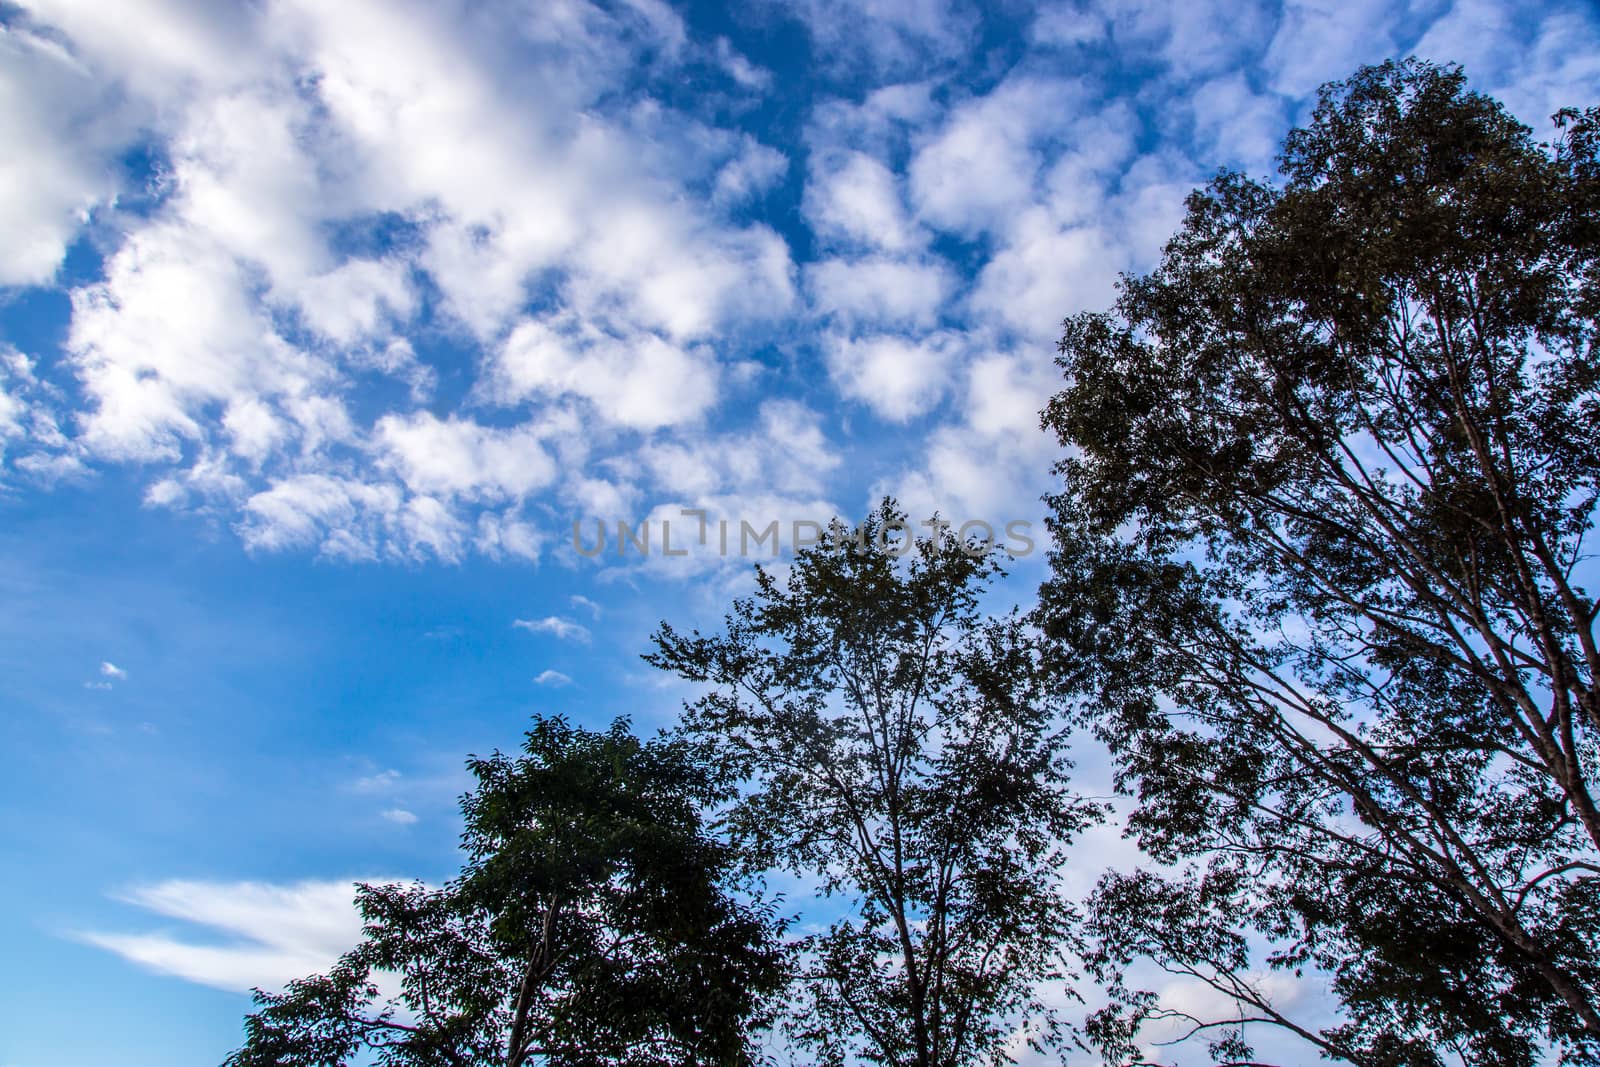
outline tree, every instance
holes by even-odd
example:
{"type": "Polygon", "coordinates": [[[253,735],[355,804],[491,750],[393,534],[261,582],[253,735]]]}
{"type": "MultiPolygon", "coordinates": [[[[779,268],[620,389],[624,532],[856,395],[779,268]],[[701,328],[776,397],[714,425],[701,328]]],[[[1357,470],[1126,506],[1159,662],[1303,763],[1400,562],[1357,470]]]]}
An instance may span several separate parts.
{"type": "Polygon", "coordinates": [[[366,924],[363,941],[325,974],[293,982],[284,994],[255,993],[260,1010],[246,1019],[247,1044],[227,1061],[230,1067],[339,1065],[360,1062],[437,1067],[548,1065],[741,1065],[751,1063],[750,1038],[786,973],[778,932],[768,912],[734,897],[730,849],[705,833],[701,806],[723,797],[723,785],[678,742],[637,740],[621,720],[604,733],[582,730],[559,718],[536,719],[520,758],[496,754],[467,763],[478,784],[462,801],[466,861],[460,875],[444,887],[363,884],[356,899],[366,924]]]}
{"type": "Polygon", "coordinates": [[[709,688],[687,707],[682,732],[746,785],[726,815],[730,834],[753,861],[817,878],[823,894],[848,900],[827,931],[801,940],[800,1002],[792,1006],[790,1034],[825,1064],[859,1062],[936,1067],[1007,1060],[1007,1042],[1058,1048],[1066,1036],[1045,1000],[1046,986],[1062,983],[1077,916],[1059,888],[1064,843],[1101,813],[1066,790],[1065,740],[1032,635],[1018,617],[981,617],[977,599],[998,568],[978,547],[946,536],[914,540],[892,502],[852,532],[835,522],[825,543],[797,554],[785,584],[758,568],[756,595],[736,601],[722,634],[686,636],[663,623],[648,661],[709,688]]]}
{"type": "MultiPolygon", "coordinates": [[[[1284,142],[1281,189],[1226,172],[1189,198],[1187,216],[1152,275],[1123,279],[1114,311],[1068,318],[1059,351],[1067,383],[1042,418],[1072,450],[1054,506],[1055,572],[1040,601],[1063,683],[1079,690],[1138,804],[1128,827],[1152,856],[1180,869],[1107,878],[1091,911],[1107,973],[1142,956],[1236,997],[1238,1017],[1188,1020],[1203,1031],[1224,1023],[1219,1056],[1248,1059],[1240,1023],[1251,1018],[1296,1030],[1328,1055],[1363,1064],[1534,1063],[1548,1042],[1578,1062],[1594,1062],[1600,1042],[1599,656],[1591,558],[1585,547],[1600,493],[1600,188],[1595,153],[1600,111],[1560,113],[1558,141],[1542,145],[1494,101],[1467,89],[1461,70],[1414,61],[1371,67],[1323,89],[1312,120],[1284,142]],[[1260,965],[1326,972],[1345,1012],[1342,1024],[1312,1031],[1281,1014],[1250,975],[1260,965]],[[1251,940],[1271,946],[1252,962],[1251,940]]],[[[1101,1040],[1130,1058],[1155,1002],[1119,985],[1123,1007],[1097,1019],[1101,1040]]]]}

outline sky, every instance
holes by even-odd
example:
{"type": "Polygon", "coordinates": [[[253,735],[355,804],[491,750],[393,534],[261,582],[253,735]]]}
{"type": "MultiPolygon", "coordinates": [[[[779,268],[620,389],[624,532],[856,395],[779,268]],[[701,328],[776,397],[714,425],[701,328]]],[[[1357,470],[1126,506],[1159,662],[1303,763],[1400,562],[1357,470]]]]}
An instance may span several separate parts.
{"type": "MultiPolygon", "coordinates": [[[[1015,0],[752,0],[732,6],[589,0],[0,0],[0,598],[0,1067],[213,1065],[238,1043],[249,990],[319,969],[355,940],[351,880],[450,876],[465,754],[515,747],[530,713],[563,713],[592,726],[626,714],[645,732],[670,724],[687,692],[639,661],[659,620],[712,626],[779,534],[779,556],[830,516],[858,519],[887,493],[916,521],[932,516],[1037,534],[1056,448],[1038,428],[1061,318],[1111,301],[1119,272],[1149,269],[1191,190],[1223,166],[1267,178],[1282,134],[1308,115],[1319,84],[1390,56],[1453,61],[1544,137],[1557,107],[1600,102],[1600,16],[1590,4],[1493,0],[1092,0],[1034,5],[1015,0]]],[[[1042,535],[997,597],[1026,603],[1042,573],[1042,535]]]]}

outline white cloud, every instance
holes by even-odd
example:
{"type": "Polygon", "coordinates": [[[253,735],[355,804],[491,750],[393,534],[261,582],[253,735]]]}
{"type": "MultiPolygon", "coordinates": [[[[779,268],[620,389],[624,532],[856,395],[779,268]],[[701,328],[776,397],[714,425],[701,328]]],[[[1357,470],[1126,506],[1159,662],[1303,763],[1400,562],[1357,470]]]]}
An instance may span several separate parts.
{"type": "Polygon", "coordinates": [[[533,679],[536,685],[551,687],[564,687],[572,684],[572,679],[564,673],[551,669],[546,669],[533,679]]]}
{"type": "Polygon", "coordinates": [[[988,315],[1025,336],[1044,340],[1058,335],[1062,318],[1076,310],[1106,306],[1114,296],[1115,271],[1125,259],[1115,240],[1098,225],[1057,227],[1045,209],[1031,208],[1019,217],[1011,238],[983,268],[970,301],[973,310],[988,315]]]}
{"type": "Polygon", "coordinates": [[[713,202],[722,205],[737,205],[764,193],[783,178],[789,168],[789,159],[784,153],[746,137],[738,154],[721,168],[717,175],[713,192],[713,202]]]}
{"type": "Polygon", "coordinates": [[[391,791],[397,786],[402,777],[401,772],[392,768],[357,778],[350,787],[357,792],[368,793],[378,793],[391,791]]]}
{"type": "Polygon", "coordinates": [[[857,339],[834,335],[825,342],[825,356],[834,384],[844,396],[864,403],[886,420],[902,422],[928,412],[944,394],[951,373],[967,344],[959,333],[942,331],[917,339],[886,333],[857,339]]]}
{"type": "Polygon", "coordinates": [[[524,497],[553,483],[557,467],[543,447],[549,428],[524,425],[507,429],[490,428],[454,417],[441,419],[425,411],[406,416],[386,415],[377,422],[374,433],[388,464],[393,466],[411,493],[474,497],[493,501],[524,497]]]}
{"type": "Polygon", "coordinates": [[[1213,166],[1243,166],[1255,177],[1267,176],[1276,171],[1275,158],[1289,125],[1283,100],[1272,94],[1254,92],[1242,71],[1212,79],[1195,89],[1189,99],[1195,118],[1196,130],[1203,158],[1213,166]]]}
{"type": "Polygon", "coordinates": [[[308,280],[296,294],[298,305],[308,324],[325,337],[343,346],[351,346],[362,340],[382,338],[385,314],[403,323],[415,309],[415,295],[409,280],[410,266],[401,260],[351,259],[338,267],[308,280]]]}
{"type": "Polygon", "coordinates": [[[307,881],[286,885],[251,882],[228,883],[174,880],[134,888],[118,895],[121,900],[159,916],[210,932],[211,940],[201,941],[166,932],[142,934],[91,932],[76,934],[78,939],[107,950],[149,971],[232,992],[243,992],[253,987],[280,988],[291,980],[326,969],[339,954],[355,946],[361,937],[361,920],[353,905],[354,891],[351,881],[307,881]]]}
{"type": "Polygon", "coordinates": [[[1386,0],[1285,0],[1280,23],[1262,65],[1274,74],[1273,88],[1286,95],[1300,98],[1313,92],[1324,81],[1350,76],[1360,64],[1381,61],[1398,51],[1394,32],[1404,9],[1386,0]]]}
{"type": "Polygon", "coordinates": [[[9,461],[10,466],[46,482],[79,471],[81,460],[73,444],[61,428],[59,409],[63,400],[61,392],[38,377],[33,361],[9,345],[0,344],[0,468],[9,461]]]}
{"type": "Polygon", "coordinates": [[[1194,185],[1182,160],[1156,155],[1143,156],[1122,168],[1115,148],[1100,159],[1086,159],[1076,152],[1060,158],[1050,174],[1048,199],[1018,212],[1011,220],[996,251],[980,271],[968,304],[983,320],[1042,345],[1058,338],[1061,319],[1077,311],[1107,307],[1114,298],[1118,272],[1148,268],[1182,218],[1183,199],[1194,185]]]}
{"type": "Polygon", "coordinates": [[[731,44],[726,37],[717,37],[714,47],[714,55],[720,67],[736,82],[744,88],[757,91],[764,91],[770,87],[772,80],[771,72],[754,64],[731,44]]]}
{"type": "Polygon", "coordinates": [[[601,617],[603,608],[597,602],[579,594],[574,594],[569,597],[569,602],[572,606],[586,610],[597,620],[601,617]]]}
{"type": "Polygon", "coordinates": [[[1087,44],[1103,40],[1107,32],[1107,23],[1103,15],[1085,8],[1074,2],[1042,6],[1036,13],[1028,34],[1032,40],[1043,45],[1068,46],[1087,44]]]}
{"type": "Polygon", "coordinates": [[[805,274],[815,309],[825,315],[836,315],[850,322],[928,327],[934,324],[941,306],[956,284],[950,270],[938,261],[903,260],[880,256],[857,259],[830,258],[810,266],[805,274]]]}
{"type": "Polygon", "coordinates": [[[102,101],[90,74],[59,46],[20,27],[0,27],[0,139],[8,148],[0,165],[0,232],[6,235],[5,255],[0,257],[0,284],[44,284],[51,279],[86,211],[109,198],[113,190],[98,162],[107,148],[104,129],[92,121],[93,107],[102,101]],[[61,137],[62,129],[72,130],[75,136],[61,137]]]}
{"type": "Polygon", "coordinates": [[[25,401],[5,390],[3,381],[0,381],[0,442],[8,437],[19,436],[22,432],[22,423],[26,408],[25,401]]]}
{"type": "MultiPolygon", "coordinates": [[[[780,311],[787,295],[787,252],[770,230],[720,228],[637,167],[640,153],[628,134],[594,115],[575,124],[574,116],[627,67],[629,53],[605,18],[588,9],[583,22],[541,26],[537,19],[505,27],[507,42],[538,33],[542,63],[534,65],[415,8],[399,20],[384,6],[355,2],[302,8],[302,22],[324,76],[322,95],[360,164],[357,176],[384,208],[428,215],[430,223],[421,264],[433,274],[457,315],[483,337],[492,337],[517,309],[527,288],[543,275],[558,283],[567,299],[586,313],[617,314],[633,325],[682,338],[706,331],[725,314],[780,311]]],[[[661,7],[647,17],[659,31],[671,10],[661,7]]]]}
{"type": "Polygon", "coordinates": [[[125,680],[128,676],[127,672],[123,669],[108,661],[100,663],[99,672],[102,676],[116,680],[125,680]]]}
{"type": "Polygon", "coordinates": [[[700,348],[684,348],[652,333],[618,337],[572,319],[555,321],[531,319],[519,324],[496,354],[493,366],[495,397],[507,404],[538,396],[553,398],[574,395],[588,400],[602,419],[634,429],[649,429],[690,420],[704,413],[716,398],[720,370],[710,352],[700,348]]]}
{"type": "MultiPolygon", "coordinates": [[[[666,442],[655,442],[643,448],[640,459],[655,488],[677,502],[701,502],[714,498],[774,493],[813,496],[822,493],[826,479],[843,461],[824,429],[819,413],[795,401],[771,399],[761,405],[755,424],[747,429],[666,442]]],[[[622,513],[591,510],[592,517],[624,518],[622,513]]]]}
{"type": "Polygon", "coordinates": [[[935,136],[920,148],[909,167],[911,192],[919,218],[950,232],[973,233],[1004,224],[1033,199],[1035,178],[1042,164],[1039,144],[1061,130],[1082,105],[1082,90],[1072,82],[1019,75],[1008,79],[990,93],[955,109],[935,136]]]}
{"type": "Polygon", "coordinates": [[[282,339],[250,301],[241,267],[206,236],[183,225],[161,225],[139,232],[110,259],[104,281],[73,292],[74,310],[67,345],[94,407],[84,420],[84,441],[93,451],[110,459],[178,460],[182,440],[204,440],[206,412],[219,404],[255,400],[263,403],[308,393],[330,373],[282,339]]]}
{"type": "Polygon", "coordinates": [[[1592,10],[1576,4],[1545,7],[1533,3],[1496,0],[1456,0],[1427,30],[1411,51],[1428,60],[1461,63],[1475,86],[1503,101],[1511,112],[1541,135],[1550,133],[1549,118],[1560,107],[1590,104],[1600,92],[1600,21],[1592,10]]]}
{"type": "Polygon", "coordinates": [[[815,54],[849,72],[876,81],[895,80],[904,74],[966,51],[977,28],[978,17],[972,5],[955,0],[800,0],[785,5],[783,11],[800,16],[813,36],[815,54]]]}
{"type": "Polygon", "coordinates": [[[1272,31],[1272,17],[1276,6],[1265,0],[1102,0],[1094,5],[1111,22],[1111,34],[1124,56],[1141,58],[1151,53],[1182,80],[1212,71],[1259,53],[1272,31]]]}
{"type": "Polygon", "coordinates": [[[245,500],[244,513],[236,529],[248,548],[272,551],[290,548],[314,548],[331,557],[350,559],[376,559],[385,554],[414,555],[416,546],[401,535],[402,491],[394,485],[372,485],[346,478],[320,474],[301,474],[279,480],[245,500]]]}
{"type": "Polygon", "coordinates": [[[952,521],[982,520],[991,524],[1000,543],[1024,552],[1024,537],[1032,537],[1034,546],[1027,558],[1042,560],[1046,541],[1042,495],[1052,488],[1051,466],[1060,453],[1053,439],[1038,431],[1039,412],[1060,385],[1057,369],[1047,356],[1026,348],[1016,351],[989,351],[968,364],[958,385],[961,418],[930,432],[923,447],[908,468],[876,484],[873,495],[892,494],[917,518],[938,513],[952,521]],[[1032,524],[1007,531],[1012,522],[1032,524]]]}
{"type": "Polygon", "coordinates": [[[540,557],[546,541],[545,534],[532,524],[519,517],[514,509],[500,514],[485,512],[480,514],[473,543],[479,552],[493,559],[516,558],[535,563],[540,557]]]}
{"type": "Polygon", "coordinates": [[[409,826],[418,822],[418,816],[412,812],[403,808],[395,807],[383,810],[380,814],[383,819],[400,826],[409,826]]]}
{"type": "Polygon", "coordinates": [[[248,80],[260,73],[261,52],[253,45],[263,31],[252,9],[231,13],[203,0],[130,0],[110,6],[88,0],[28,0],[23,6],[42,21],[64,30],[98,73],[124,80],[140,96],[174,96],[204,88],[225,88],[248,80]]]}
{"type": "MultiPolygon", "coordinates": [[[[1279,19],[1253,0],[1238,9],[1150,0],[1046,5],[1024,24],[1023,53],[970,79],[982,14],[974,3],[807,0],[793,9],[831,61],[783,152],[741,128],[776,82],[724,37],[704,38],[663,2],[478,5],[473,18],[416,0],[264,0],[234,19],[197,0],[131,0],[104,17],[82,0],[34,0],[0,35],[12,108],[0,125],[39,167],[0,173],[0,224],[20,235],[16,268],[34,281],[50,277],[69,243],[88,233],[105,253],[103,278],[74,288],[63,364],[0,381],[0,433],[9,479],[51,479],[94,464],[141,464],[146,504],[223,516],[252,551],[304,550],[348,560],[538,560],[568,541],[539,528],[553,512],[636,521],[662,507],[825,500],[867,468],[851,462],[884,428],[851,424],[857,402],[891,423],[932,416],[923,475],[971,496],[985,483],[964,457],[995,439],[1010,387],[974,385],[971,372],[1025,343],[1046,351],[1066,313],[1109,303],[1117,270],[1146,268],[1178,219],[1182,195],[1217,162],[1263,163],[1294,105],[1285,65],[1303,50],[1311,65],[1343,63],[1394,41],[1399,23],[1384,9],[1298,0],[1279,19]],[[805,167],[798,208],[812,262],[798,269],[783,238],[752,213],[793,211],[789,165],[805,167]],[[1139,85],[1103,82],[1095,51],[1106,38],[1150,76],[1139,85]],[[133,146],[153,161],[149,190],[117,188],[133,146]],[[864,71],[831,90],[828,75],[865,62],[864,71]]],[[[1594,19],[1576,6],[1488,8],[1485,0],[1456,0],[1423,41],[1476,49],[1523,113],[1600,81],[1594,19]]]]}
{"type": "Polygon", "coordinates": [[[805,191],[804,208],[807,220],[818,234],[843,242],[891,252],[901,252],[922,246],[927,238],[909,219],[896,175],[883,163],[864,152],[850,151],[836,155],[823,154],[814,165],[805,191]]]}
{"type": "Polygon", "coordinates": [[[558,616],[549,616],[539,619],[518,619],[513,622],[513,627],[523,629],[536,634],[548,634],[565,641],[575,641],[587,644],[591,638],[589,629],[574,621],[558,616]]]}

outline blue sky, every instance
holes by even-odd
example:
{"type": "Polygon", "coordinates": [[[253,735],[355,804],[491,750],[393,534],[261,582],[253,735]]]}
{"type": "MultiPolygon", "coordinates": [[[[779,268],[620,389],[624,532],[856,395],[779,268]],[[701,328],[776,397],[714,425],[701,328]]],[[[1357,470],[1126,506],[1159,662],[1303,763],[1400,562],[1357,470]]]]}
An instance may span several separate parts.
{"type": "MultiPolygon", "coordinates": [[[[1036,429],[1061,317],[1109,301],[1117,272],[1147,268],[1189,190],[1222,165],[1268,174],[1276,144],[1323,81],[1395,54],[1455,61],[1540,132],[1556,107],[1600,99],[1600,23],[1591,5],[1490,0],[1000,3],[884,0],[673,6],[658,0],[498,2],[32,0],[0,9],[0,625],[0,1066],[213,1064],[237,1043],[245,990],[321,966],[352,937],[349,879],[449,875],[464,754],[515,745],[530,710],[562,711],[595,724],[626,713],[646,730],[670,721],[683,694],[638,662],[656,620],[709,621],[748,583],[749,561],[693,546],[686,557],[580,556],[570,543],[573,520],[671,521],[682,545],[689,507],[736,523],[859,517],[881,493],[896,493],[915,517],[1037,522],[1054,450],[1036,429]]],[[[1028,598],[1038,558],[1021,561],[1005,599],[1028,598]]]]}

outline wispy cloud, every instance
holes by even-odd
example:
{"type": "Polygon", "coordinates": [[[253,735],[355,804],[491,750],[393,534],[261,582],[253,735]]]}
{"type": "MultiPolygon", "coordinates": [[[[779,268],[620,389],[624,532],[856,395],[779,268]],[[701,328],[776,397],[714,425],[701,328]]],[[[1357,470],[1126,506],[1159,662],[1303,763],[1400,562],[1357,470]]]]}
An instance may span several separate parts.
{"type": "Polygon", "coordinates": [[[564,673],[551,669],[546,669],[533,679],[536,685],[551,687],[564,687],[572,684],[572,679],[564,673]]]}
{"type": "Polygon", "coordinates": [[[575,608],[580,608],[587,611],[597,620],[601,617],[603,609],[601,605],[589,598],[579,594],[573,594],[569,599],[569,603],[575,608]]]}
{"type": "Polygon", "coordinates": [[[109,661],[103,661],[100,666],[99,673],[105,677],[116,680],[125,680],[128,676],[127,672],[109,661]]]}
{"type": "Polygon", "coordinates": [[[396,807],[384,810],[380,813],[382,818],[397,825],[408,826],[417,823],[419,818],[415,813],[403,808],[396,807]]]}
{"type": "Polygon", "coordinates": [[[557,616],[548,616],[540,619],[518,619],[513,622],[513,627],[523,629],[533,633],[551,635],[561,640],[587,643],[592,639],[588,628],[572,620],[557,616]]]}
{"type": "Polygon", "coordinates": [[[403,776],[398,770],[390,768],[357,778],[352,782],[350,787],[353,791],[363,793],[385,793],[394,790],[403,776]]]}
{"type": "Polygon", "coordinates": [[[90,931],[74,933],[74,938],[111,952],[149,971],[228,991],[281,987],[288,981],[326,968],[339,954],[355,946],[361,935],[361,921],[353,905],[353,882],[340,880],[306,881],[284,885],[256,882],[220,882],[172,880],[121,891],[116,898],[161,918],[188,924],[188,931],[137,933],[90,931]]]}

